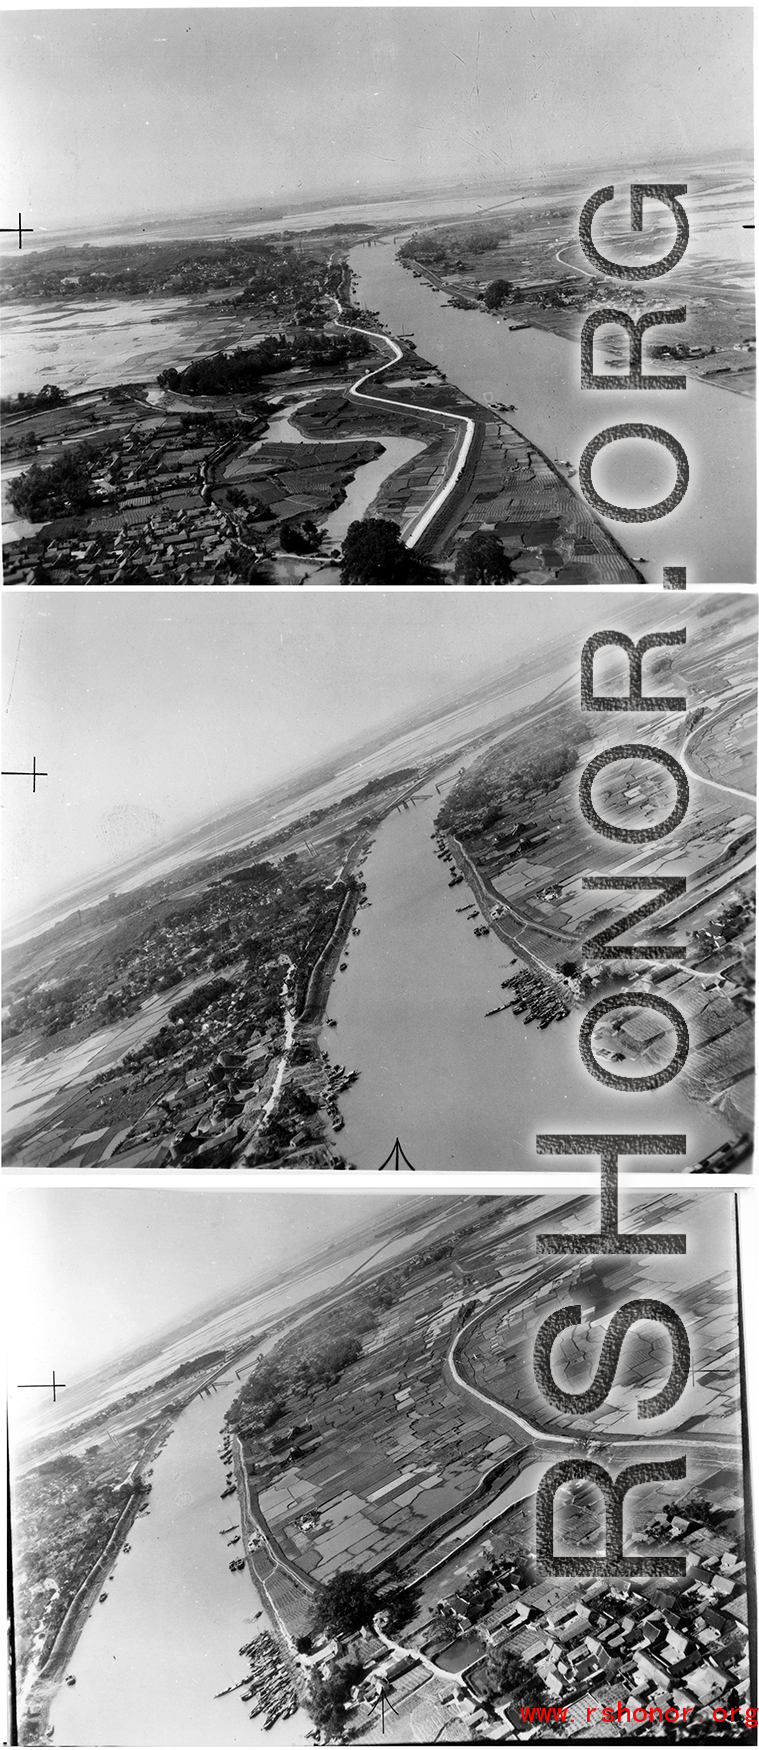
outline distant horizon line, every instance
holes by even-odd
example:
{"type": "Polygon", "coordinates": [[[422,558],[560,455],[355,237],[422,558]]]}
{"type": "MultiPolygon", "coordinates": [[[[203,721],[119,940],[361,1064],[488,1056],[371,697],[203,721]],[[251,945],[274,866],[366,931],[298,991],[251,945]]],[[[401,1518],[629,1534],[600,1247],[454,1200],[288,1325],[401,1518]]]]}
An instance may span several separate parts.
{"type": "MultiPolygon", "coordinates": [[[[419,182],[379,183],[375,186],[352,189],[344,186],[315,191],[305,199],[296,197],[300,191],[245,200],[242,196],[232,196],[213,205],[190,206],[179,209],[160,208],[149,211],[102,212],[85,219],[70,219],[58,226],[38,230],[36,235],[58,239],[70,234],[100,228],[111,230],[132,225],[155,226],[208,219],[216,222],[225,215],[248,215],[252,223],[288,216],[303,216],[320,208],[367,204],[380,200],[411,198],[415,195],[474,192],[477,188],[490,189],[511,182],[516,188],[524,183],[540,184],[554,176],[566,181],[594,165],[593,160],[579,160],[573,165],[557,162],[535,169],[526,166],[494,176],[473,172],[460,178],[432,177],[419,182]],[[260,213],[260,220],[252,219],[254,213],[260,213]]],[[[716,147],[701,155],[700,164],[716,161],[729,163],[732,158],[746,159],[749,170],[753,161],[753,146],[736,144],[729,147],[716,147]]],[[[628,168],[641,160],[636,152],[616,159],[613,169],[628,168]]],[[[681,148],[667,153],[666,162],[671,163],[683,158],[681,148]]],[[[33,250],[39,245],[27,244],[27,250],[33,250]]]]}

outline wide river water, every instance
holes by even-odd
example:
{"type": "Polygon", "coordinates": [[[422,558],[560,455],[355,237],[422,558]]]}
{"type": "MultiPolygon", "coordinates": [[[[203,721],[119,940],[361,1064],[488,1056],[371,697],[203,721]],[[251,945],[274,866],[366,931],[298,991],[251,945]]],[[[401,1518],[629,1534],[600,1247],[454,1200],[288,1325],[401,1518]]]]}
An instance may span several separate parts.
{"type": "MultiPolygon", "coordinates": [[[[278,1340],[275,1334],[252,1346],[249,1353],[220,1376],[210,1396],[194,1398],[177,1419],[167,1443],[154,1462],[149,1513],[136,1519],[128,1539],[130,1552],[120,1551],[102,1587],[108,1599],[94,1604],[66,1668],[78,1680],[72,1689],[62,1684],[49,1712],[56,1745],[301,1745],[312,1725],[303,1711],[264,1732],[262,1715],[252,1720],[238,1693],[217,1700],[218,1692],[240,1680],[248,1670],[238,1651],[268,1624],[268,1614],[247,1572],[230,1574],[228,1561],[241,1553],[239,1544],[230,1552],[222,1529],[240,1521],[237,1496],[221,1500],[225,1471],[218,1452],[225,1412],[255,1360],[278,1340]]],[[[451,1219],[450,1205],[443,1212],[425,1197],[416,1201],[416,1218],[391,1238],[382,1229],[342,1250],[340,1255],[210,1319],[188,1339],[168,1343],[160,1356],[131,1374],[122,1373],[120,1390],[87,1401],[88,1412],[144,1383],[178,1361],[214,1342],[238,1340],[244,1332],[296,1311],[318,1291],[325,1294],[380,1257],[387,1265],[422,1244],[451,1219]]]]}
{"type": "MultiPolygon", "coordinates": [[[[753,582],[755,577],[755,403],[749,398],[689,378],[685,392],[633,393],[580,390],[579,344],[535,327],[512,334],[507,320],[451,307],[447,298],[399,264],[394,240],[357,246],[348,257],[357,279],[356,299],[362,306],[376,311],[393,334],[412,335],[421,354],[477,401],[517,405],[509,421],[552,459],[570,460],[576,468],[586,442],[608,425],[643,421],[660,425],[683,444],[690,467],[690,485],[678,508],[662,520],[631,526],[616,521],[606,523],[628,555],[648,561],[640,568],[648,581],[660,586],[663,565],[686,565],[689,584],[753,582]]],[[[600,494],[624,506],[651,504],[669,492],[675,481],[674,463],[660,445],[627,441],[608,447],[594,462],[593,481],[600,494]]],[[[605,355],[602,341],[595,346],[599,360],[605,355]]]]}
{"type": "MultiPolygon", "coordinates": [[[[659,424],[683,444],[691,478],[682,504],[663,520],[637,525],[611,522],[607,525],[650,582],[660,584],[663,565],[686,565],[689,584],[754,582],[755,574],[755,404],[750,398],[689,378],[685,393],[621,393],[579,390],[579,344],[536,328],[510,333],[509,320],[452,308],[446,297],[404,269],[396,259],[397,239],[357,246],[348,258],[357,277],[359,303],[377,311],[391,332],[413,335],[421,353],[478,402],[516,403],[512,424],[552,458],[577,462],[587,441],[608,425],[633,421],[659,424]]],[[[34,389],[51,380],[73,392],[117,381],[146,381],[165,364],[256,340],[255,323],[215,304],[212,298],[192,300],[159,298],[4,306],[1,347],[5,393],[34,389]]],[[[593,482],[604,496],[623,505],[649,505],[668,493],[675,481],[674,461],[659,444],[625,441],[606,448],[594,463],[593,482]]],[[[358,471],[346,504],[333,514],[329,534],[340,540],[351,517],[363,515],[393,460],[398,467],[410,451],[403,454],[387,445],[384,457],[358,471]]],[[[14,519],[7,497],[8,473],[4,485],[4,538],[17,539],[32,532],[32,526],[14,519]]],[[[383,219],[382,205],[366,217],[383,219]]],[[[603,360],[603,332],[595,354],[603,360]]],[[[712,234],[704,218],[704,237],[712,234]]]]}
{"type": "MultiPolygon", "coordinates": [[[[364,871],[370,905],[357,914],[358,937],[349,937],[347,970],[335,978],[327,1011],[338,1027],[322,1036],[332,1059],[361,1074],[339,1103],[346,1124],[335,1140],[347,1160],[362,1169],[379,1169],[398,1138],[416,1170],[581,1170],[587,1161],[536,1156],[535,1133],[569,1131],[671,1131],[687,1135],[687,1155],[675,1164],[686,1168],[734,1133],[706,1107],[688,1100],[673,1082],[645,1098],[601,1087],[583,1068],[578,1051],[579,1012],[541,1032],[508,1013],[486,1017],[486,1012],[508,997],[500,982],[515,970],[510,951],[494,934],[475,939],[472,924],[459,909],[472,897],[468,885],[449,888],[450,866],[438,859],[431,833],[443,797],[427,782],[416,805],[391,814],[378,831],[364,871]]],[[[635,1170],[673,1170],[662,1161],[629,1160],[635,1170]]]]}
{"type": "Polygon", "coordinates": [[[219,1456],[219,1434],[227,1407],[240,1387],[232,1372],[222,1377],[215,1393],[194,1400],[178,1418],[169,1441],[155,1462],[149,1513],[137,1519],[129,1536],[130,1553],[121,1552],[105,1585],[106,1603],[94,1606],[69,1663],[77,1686],[59,1688],[50,1715],[58,1745],[212,1745],[303,1744],[311,1722],[301,1713],[263,1733],[263,1715],[252,1720],[238,1693],[216,1700],[217,1692],[241,1680],[248,1668],[237,1651],[266,1625],[266,1615],[254,1620],[263,1607],[247,1572],[230,1574],[229,1560],[240,1553],[240,1545],[229,1552],[222,1528],[240,1520],[236,1496],[221,1501],[225,1470],[219,1456]]]}

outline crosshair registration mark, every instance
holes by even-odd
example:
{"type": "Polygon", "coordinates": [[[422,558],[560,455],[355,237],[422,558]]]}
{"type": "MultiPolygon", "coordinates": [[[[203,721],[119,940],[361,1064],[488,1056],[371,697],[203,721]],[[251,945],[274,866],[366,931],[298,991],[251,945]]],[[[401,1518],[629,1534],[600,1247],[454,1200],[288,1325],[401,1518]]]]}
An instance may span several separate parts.
{"type": "Polygon", "coordinates": [[[18,234],[18,248],[22,249],[22,238],[23,234],[33,234],[33,227],[22,227],[22,217],[19,211],[18,218],[18,225],[13,227],[0,227],[0,232],[18,234]]]}
{"type": "Polygon", "coordinates": [[[48,1382],[28,1383],[20,1384],[16,1389],[43,1389],[47,1390],[52,1389],[52,1397],[54,1404],[57,1400],[57,1392],[61,1390],[66,1389],[66,1385],[56,1379],[55,1371],[53,1369],[52,1374],[52,1380],[48,1382]]]}
{"type": "Polygon", "coordinates": [[[18,770],[3,770],[0,775],[5,776],[19,776],[32,777],[32,791],[36,794],[36,788],[37,780],[48,776],[47,772],[39,770],[36,766],[36,756],[33,756],[33,766],[31,770],[20,771],[18,770]]]}

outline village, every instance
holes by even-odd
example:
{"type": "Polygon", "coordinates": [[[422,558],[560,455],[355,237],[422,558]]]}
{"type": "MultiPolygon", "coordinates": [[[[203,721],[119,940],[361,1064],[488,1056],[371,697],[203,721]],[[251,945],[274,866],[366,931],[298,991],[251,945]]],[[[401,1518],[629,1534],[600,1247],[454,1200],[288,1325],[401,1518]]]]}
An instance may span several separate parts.
{"type": "Polygon", "coordinates": [[[320,1036],[330,983],[360,927],[356,917],[368,902],[361,869],[374,827],[418,774],[405,768],[373,780],[322,811],[313,810],[284,831],[224,859],[189,866],[180,876],[147,884],[138,894],[106,902],[84,924],[76,913],[63,928],[8,956],[5,1060],[26,1052],[31,1062],[71,1041],[115,1039],[94,1055],[76,1084],[45,1100],[41,1114],[7,1141],[8,1157],[25,1166],[200,1166],[284,1164],[322,1168],[345,1167],[335,1140],[343,1124],[336,1097],[355,1077],[342,1074],[321,1048],[320,1036]],[[104,953],[97,928],[114,923],[104,953]],[[49,969],[40,989],[39,965],[49,969]]]}
{"type": "MultiPolygon", "coordinates": [[[[691,1259],[683,1288],[682,1257],[671,1261],[664,1290],[693,1328],[702,1320],[709,1363],[687,1401],[688,1485],[671,1486],[654,1514],[650,1495],[628,1506],[628,1538],[686,1559],[684,1574],[660,1580],[541,1577],[534,1564],[534,1492],[540,1472],[557,1457],[550,1435],[572,1418],[546,1419],[528,1379],[536,1321],[570,1290],[581,1297],[591,1331],[639,1274],[641,1262],[535,1260],[535,1235],[545,1224],[574,1233],[590,1216],[586,1199],[484,1199],[475,1217],[404,1264],[355,1285],[350,1304],[284,1339],[253,1375],[228,1414],[237,1485],[251,1532],[253,1571],[278,1624],[282,1643],[329,1742],[523,1741],[551,1720],[558,1738],[634,1736],[642,1721],[660,1737],[663,1710],[674,1707],[698,1718],[706,1705],[740,1709],[748,1700],[746,1576],[742,1542],[736,1415],[737,1346],[729,1266],[704,1283],[700,1258],[710,1222],[689,1225],[691,1259]],[[347,1597],[349,1576],[364,1619],[356,1628],[313,1630],[323,1613],[320,1589],[347,1597]],[[559,1713],[525,1714],[555,1704],[559,1713]]],[[[643,1338],[624,1368],[624,1393],[595,1414],[580,1448],[607,1461],[618,1442],[637,1439],[628,1390],[647,1384],[667,1360],[643,1338]]],[[[573,1484],[561,1523],[564,1548],[597,1546],[597,1508],[591,1487],[573,1484]]],[[[636,1223],[672,1225],[685,1213],[681,1196],[637,1199],[636,1223]]],[[[574,1389],[594,1366],[588,1349],[568,1359],[574,1389]]],[[[677,1414],[659,1442],[676,1449],[677,1414]]]]}
{"type": "Polygon", "coordinates": [[[259,330],[251,344],[159,370],[155,378],[65,393],[53,383],[3,404],[4,470],[18,537],[3,546],[6,586],[111,585],[340,585],[347,529],[368,515],[398,528],[404,544],[455,472],[462,418],[475,428],[466,464],[417,547],[427,583],[638,584],[640,571],[571,485],[572,468],[543,454],[505,417],[510,409],[474,402],[419,353],[410,336],[388,342],[376,313],[356,307],[344,239],[325,234],[296,245],[261,242],[248,265],[234,253],[199,260],[206,277],[195,288],[188,246],[174,246],[178,263],[142,263],[145,248],[135,247],[135,267],[126,265],[130,250],[92,252],[103,264],[62,262],[51,278],[34,265],[7,281],[31,297],[105,295],[112,289],[136,299],[181,291],[195,298],[196,320],[228,347],[230,334],[259,330]],[[489,536],[493,570],[482,572],[481,542],[489,536]],[[367,373],[373,378],[368,388],[356,389],[367,373]]]}

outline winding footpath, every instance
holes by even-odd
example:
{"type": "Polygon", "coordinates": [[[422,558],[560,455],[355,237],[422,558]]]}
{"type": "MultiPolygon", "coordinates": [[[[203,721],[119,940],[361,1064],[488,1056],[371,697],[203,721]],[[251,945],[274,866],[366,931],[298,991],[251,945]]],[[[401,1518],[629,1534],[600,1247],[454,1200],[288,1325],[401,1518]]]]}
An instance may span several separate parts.
{"type": "MultiPolygon", "coordinates": [[[[445,1370],[453,1386],[500,1416],[523,1434],[527,1434],[535,1445],[547,1444],[577,1447],[577,1434],[564,1434],[542,1429],[505,1406],[498,1398],[470,1384],[459,1371],[456,1364],[456,1351],[462,1339],[501,1303],[498,1299],[491,1299],[484,1308],[480,1308],[453,1336],[445,1359],[445,1370]]],[[[695,1448],[736,1450],[741,1447],[740,1434],[734,1436],[717,1433],[701,1434],[675,1429],[661,1437],[649,1432],[615,1434],[599,1429],[594,1430],[593,1438],[612,1449],[638,1445],[653,1445],[658,1438],[664,1438],[670,1443],[686,1442],[690,1450],[695,1448]]],[[[513,1295],[510,1290],[503,1298],[508,1303],[513,1295]]]]}
{"type": "Polygon", "coordinates": [[[756,807],[756,794],[728,785],[705,774],[692,764],[688,757],[689,748],[695,755],[697,750],[694,744],[708,732],[714,728],[715,724],[722,715],[734,711],[736,699],[750,699],[755,695],[754,683],[739,689],[706,720],[698,725],[687,739],[684,745],[680,756],[682,764],[688,776],[697,782],[729,795],[746,800],[756,807]]]}
{"type": "MultiPolygon", "coordinates": [[[[374,407],[383,405],[406,413],[413,412],[462,427],[463,431],[452,470],[448,478],[413,523],[404,543],[409,550],[415,547],[455,488],[464,470],[474,437],[476,423],[470,417],[376,394],[362,394],[362,386],[404,358],[403,349],[395,339],[379,331],[361,329],[355,325],[337,321],[335,326],[349,333],[359,333],[371,341],[381,341],[390,348],[391,358],[367,371],[350,387],[349,395],[374,407]]],[[[343,314],[343,305],[335,298],[338,310],[343,314]]]]}

